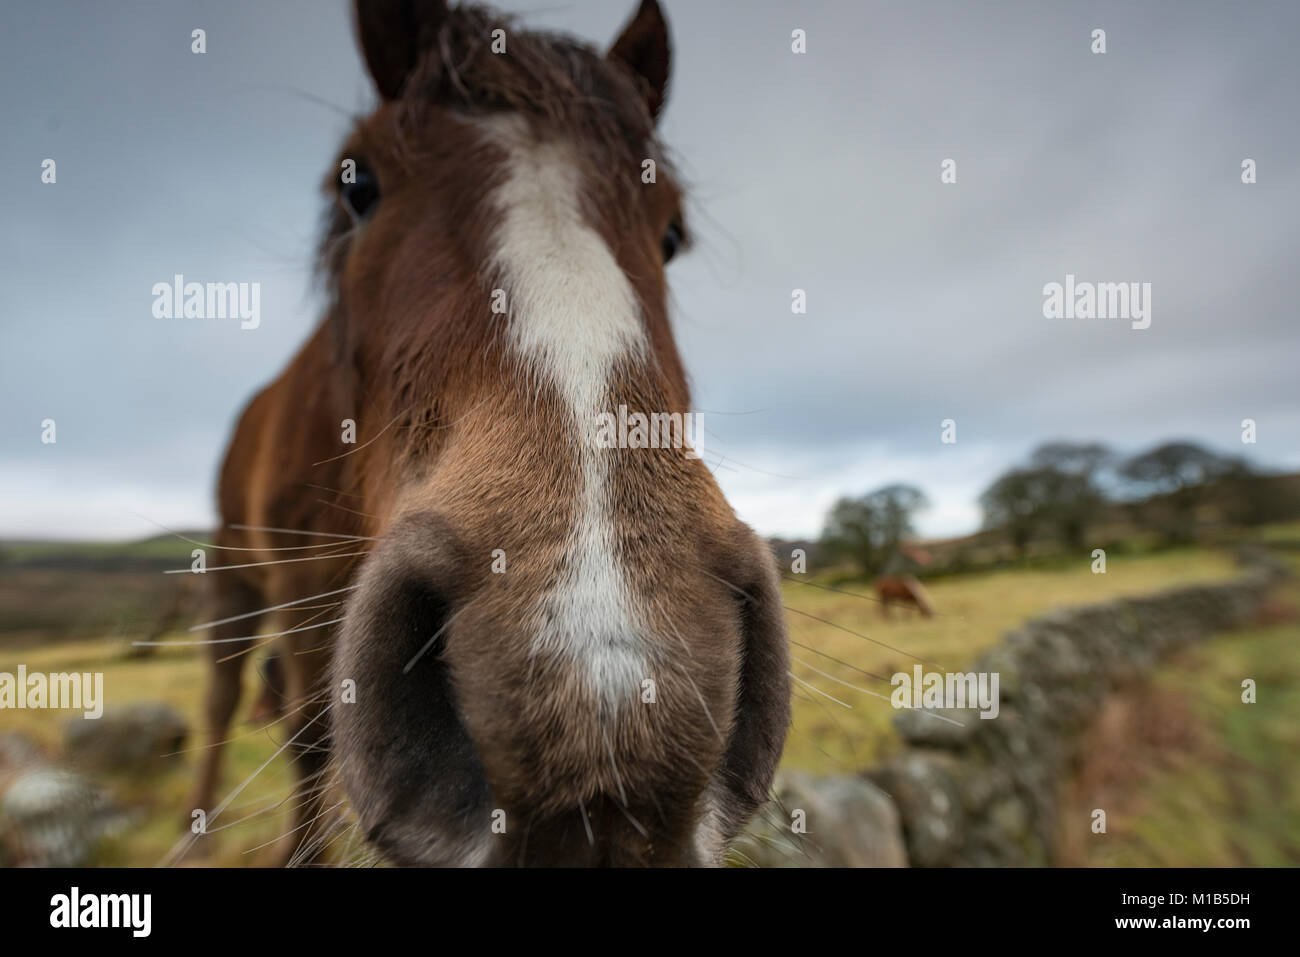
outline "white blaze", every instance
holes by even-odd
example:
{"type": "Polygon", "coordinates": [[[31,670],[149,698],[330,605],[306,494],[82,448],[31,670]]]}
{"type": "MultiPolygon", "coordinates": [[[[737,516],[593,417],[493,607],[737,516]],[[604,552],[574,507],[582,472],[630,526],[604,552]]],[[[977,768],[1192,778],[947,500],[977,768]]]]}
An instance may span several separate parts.
{"type": "Polygon", "coordinates": [[[636,294],[605,241],[583,219],[580,207],[582,181],[571,152],[560,142],[536,142],[516,117],[487,120],[483,125],[509,156],[504,180],[493,196],[501,218],[494,240],[492,271],[506,291],[508,311],[507,339],[530,375],[551,384],[567,404],[577,439],[580,481],[574,525],[565,549],[566,566],[556,587],[540,599],[533,650],[567,655],[581,664],[591,688],[613,707],[632,700],[647,672],[641,627],[614,543],[609,475],[610,451],[597,447],[597,413],[609,411],[609,381],[616,361],[645,355],[646,346],[636,294]]]}

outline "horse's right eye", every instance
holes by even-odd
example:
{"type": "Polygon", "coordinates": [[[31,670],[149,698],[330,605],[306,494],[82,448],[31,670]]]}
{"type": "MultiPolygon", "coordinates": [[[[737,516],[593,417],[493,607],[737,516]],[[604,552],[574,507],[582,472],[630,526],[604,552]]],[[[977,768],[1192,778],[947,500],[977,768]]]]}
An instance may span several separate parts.
{"type": "Polygon", "coordinates": [[[666,264],[674,257],[684,240],[684,230],[679,222],[673,221],[668,226],[662,239],[662,261],[666,264]]]}
{"type": "Polygon", "coordinates": [[[379,199],[380,193],[377,178],[370,172],[358,168],[355,173],[354,181],[342,184],[340,195],[345,207],[356,222],[362,220],[372,211],[379,199]]]}

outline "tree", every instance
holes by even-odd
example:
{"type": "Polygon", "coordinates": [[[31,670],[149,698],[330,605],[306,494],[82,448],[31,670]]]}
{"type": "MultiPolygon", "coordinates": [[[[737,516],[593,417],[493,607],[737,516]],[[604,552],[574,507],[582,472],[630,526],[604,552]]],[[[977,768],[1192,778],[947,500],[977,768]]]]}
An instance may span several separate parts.
{"type": "Polygon", "coordinates": [[[1039,446],[1031,455],[1030,464],[1036,467],[1054,468],[1069,474],[1084,475],[1095,478],[1101,470],[1113,464],[1115,455],[1109,448],[1099,443],[1073,443],[1062,441],[1053,441],[1039,446]]]}
{"type": "Polygon", "coordinates": [[[1076,443],[1056,441],[1041,445],[1032,454],[1027,465],[1011,469],[993,482],[980,497],[985,528],[1004,528],[1019,558],[1024,556],[1030,543],[1037,538],[1055,538],[1068,548],[1084,547],[1088,530],[1102,513],[1107,500],[1099,478],[1115,459],[1108,448],[1098,443],[1076,443]]]}
{"type": "Polygon", "coordinates": [[[1029,544],[1033,539],[1044,519],[1038,469],[1018,468],[1006,472],[992,483],[981,495],[979,501],[984,514],[983,523],[985,528],[1004,528],[1018,556],[1023,558],[1029,544]]]}
{"type": "Polygon", "coordinates": [[[1120,472],[1134,490],[1148,499],[1138,512],[1144,522],[1159,529],[1169,541],[1186,542],[1195,539],[1196,511],[1204,499],[1204,491],[1209,484],[1227,477],[1238,478],[1252,474],[1251,467],[1242,459],[1218,454],[1192,442],[1176,441],[1163,444],[1133,457],[1122,465],[1120,472]]]}
{"type": "Polygon", "coordinates": [[[912,521],[913,514],[929,505],[924,493],[914,487],[901,484],[890,484],[860,497],[839,499],[828,513],[820,543],[831,553],[852,560],[869,576],[879,572],[897,548],[900,540],[914,532],[912,521]]]}
{"type": "Polygon", "coordinates": [[[1069,548],[1084,547],[1088,529],[1097,521],[1106,506],[1106,497],[1100,481],[1100,474],[1114,465],[1114,454],[1101,443],[1073,443],[1058,441],[1041,445],[1031,456],[1031,465],[1040,470],[1044,496],[1043,517],[1053,527],[1062,543],[1069,548]]]}
{"type": "Polygon", "coordinates": [[[1273,522],[1292,521],[1300,517],[1300,497],[1297,493],[1297,484],[1291,476],[1255,472],[1251,474],[1230,474],[1216,482],[1213,489],[1213,499],[1222,506],[1226,518],[1233,523],[1250,527],[1273,522]]]}

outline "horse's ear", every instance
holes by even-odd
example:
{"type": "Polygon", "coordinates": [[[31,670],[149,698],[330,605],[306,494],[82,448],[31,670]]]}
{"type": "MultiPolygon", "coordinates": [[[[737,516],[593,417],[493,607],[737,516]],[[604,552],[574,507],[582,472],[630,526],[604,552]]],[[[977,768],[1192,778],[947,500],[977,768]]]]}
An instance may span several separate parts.
{"type": "Polygon", "coordinates": [[[670,47],[667,23],[656,0],[642,0],[637,11],[608,52],[607,59],[620,62],[631,70],[635,77],[642,81],[642,91],[652,117],[657,117],[666,99],[670,68],[670,47]]]}
{"type": "Polygon", "coordinates": [[[379,93],[386,100],[396,99],[423,51],[432,46],[438,30],[448,12],[445,0],[355,0],[355,17],[359,44],[379,93]]]}

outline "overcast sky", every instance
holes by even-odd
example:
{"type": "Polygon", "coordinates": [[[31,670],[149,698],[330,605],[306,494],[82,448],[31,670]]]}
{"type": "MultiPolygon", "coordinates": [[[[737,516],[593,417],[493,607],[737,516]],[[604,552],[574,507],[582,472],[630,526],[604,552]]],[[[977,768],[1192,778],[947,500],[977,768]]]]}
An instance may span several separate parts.
{"type": "MultiPolygon", "coordinates": [[[[742,516],[764,534],[815,534],[833,498],[901,479],[922,486],[935,504],[919,523],[932,536],[973,530],[980,489],[1046,438],[1101,439],[1127,452],[1167,437],[1186,437],[1275,466],[1300,468],[1297,290],[1300,256],[1300,3],[988,3],[664,0],[676,47],[672,91],[661,129],[687,175],[697,248],[671,266],[675,325],[722,486],[742,516]],[[1070,273],[1084,281],[1151,283],[1151,328],[1136,330],[1125,320],[1043,318],[1043,286],[1070,273]],[[1258,421],[1258,445],[1241,446],[1242,419],[1258,421]],[[792,289],[807,290],[808,314],[791,314],[792,289]],[[807,31],[807,54],[791,53],[793,29],[807,31]],[[957,421],[957,443],[942,444],[940,422],[957,421]],[[1243,159],[1256,160],[1258,183],[1241,183],[1243,159]],[[955,159],[957,183],[940,183],[943,160],[955,159]],[[1107,53],[1091,53],[1093,29],[1105,29],[1107,53]]],[[[317,187],[350,120],[372,98],[342,1],[66,2],[0,5],[0,164],[7,193],[0,219],[0,536],[115,537],[156,532],[140,515],[171,527],[211,524],[214,474],[234,417],[253,391],[276,374],[319,317],[309,266],[320,202],[317,187]],[[260,282],[262,326],[153,318],[151,286],[178,273],[197,281],[260,282]],[[189,52],[194,27],[207,30],[207,53],[189,52]],[[41,444],[43,419],[57,421],[57,443],[41,444]],[[43,159],[57,161],[57,183],[41,183],[43,159]]],[[[518,1],[526,24],[574,33],[605,47],[635,0],[518,1]]]]}

